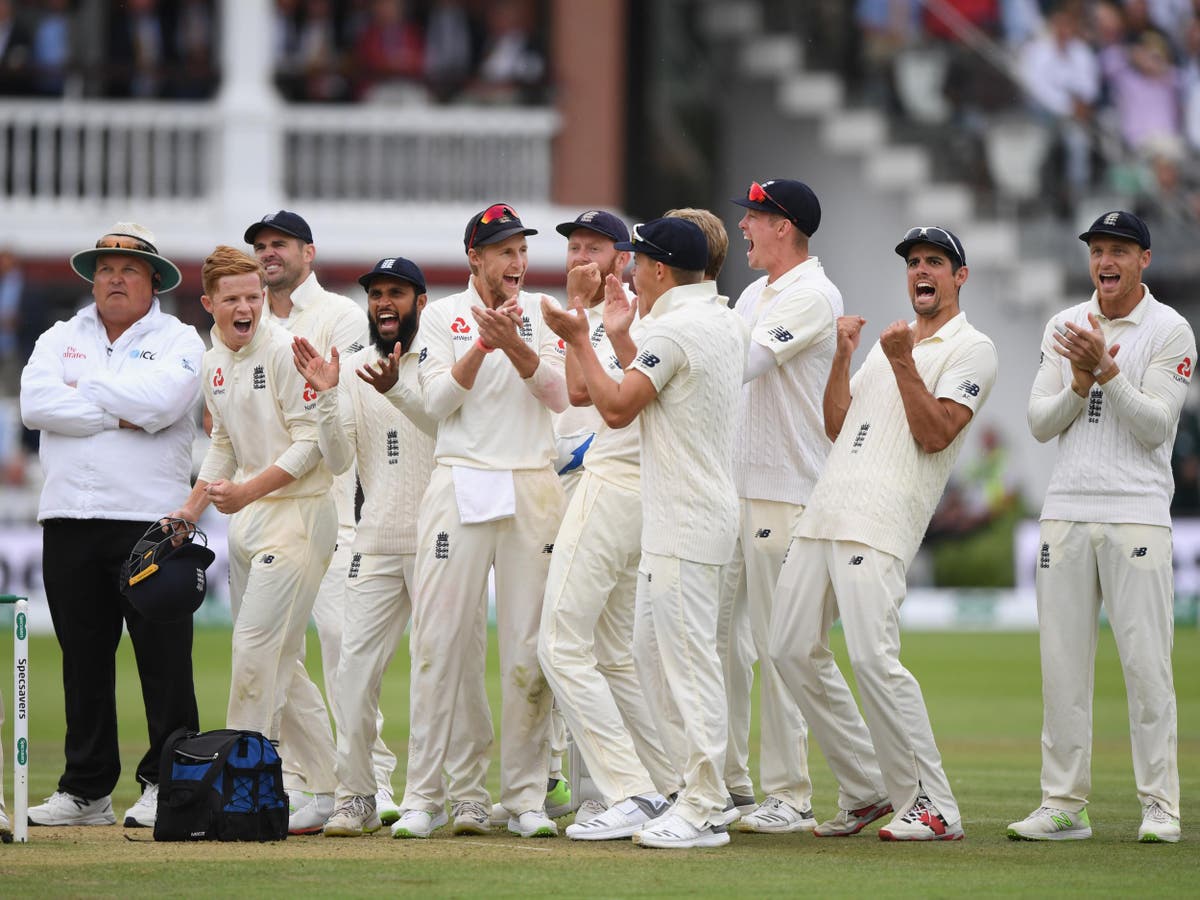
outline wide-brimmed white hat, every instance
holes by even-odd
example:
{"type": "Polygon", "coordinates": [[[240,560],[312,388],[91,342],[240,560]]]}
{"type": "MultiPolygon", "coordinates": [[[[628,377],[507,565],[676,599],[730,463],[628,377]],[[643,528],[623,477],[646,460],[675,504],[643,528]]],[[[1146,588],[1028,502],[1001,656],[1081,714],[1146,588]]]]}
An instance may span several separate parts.
{"type": "Polygon", "coordinates": [[[116,222],[97,242],[96,247],[77,252],[69,259],[73,270],[86,281],[93,283],[97,258],[102,255],[111,254],[135,256],[147,261],[160,278],[155,288],[156,293],[164,293],[172,290],[182,282],[182,276],[177,266],[157,252],[153,233],[142,225],[130,222],[116,222]]]}

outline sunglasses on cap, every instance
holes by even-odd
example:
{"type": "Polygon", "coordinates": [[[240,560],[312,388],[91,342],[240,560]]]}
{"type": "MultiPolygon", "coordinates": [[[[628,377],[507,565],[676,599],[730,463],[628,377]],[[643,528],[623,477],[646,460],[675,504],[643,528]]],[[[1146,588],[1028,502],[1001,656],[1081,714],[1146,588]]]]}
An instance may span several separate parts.
{"type": "Polygon", "coordinates": [[[795,219],[781,203],[771,196],[769,192],[759,183],[755,181],[751,185],[747,193],[747,199],[756,203],[768,203],[776,207],[783,216],[795,224],[795,219]]]}
{"type": "Polygon", "coordinates": [[[109,234],[100,238],[94,246],[98,249],[117,249],[134,250],[158,255],[157,249],[147,242],[129,235],[109,234]]]}
{"type": "Polygon", "coordinates": [[[936,245],[948,245],[958,258],[960,264],[964,261],[965,256],[962,248],[956,237],[944,229],[936,226],[917,226],[908,230],[900,243],[927,241],[936,245]]]}
{"type": "Polygon", "coordinates": [[[471,249],[474,245],[476,234],[480,225],[490,224],[507,216],[511,217],[515,219],[520,219],[519,215],[508,204],[494,204],[485,210],[473,228],[468,243],[468,249],[471,249]]]}
{"type": "Polygon", "coordinates": [[[637,244],[641,243],[655,250],[669,258],[673,256],[672,252],[649,240],[640,233],[640,229],[644,226],[644,223],[639,223],[634,225],[631,234],[631,243],[634,244],[634,251],[638,252],[637,244]]]}

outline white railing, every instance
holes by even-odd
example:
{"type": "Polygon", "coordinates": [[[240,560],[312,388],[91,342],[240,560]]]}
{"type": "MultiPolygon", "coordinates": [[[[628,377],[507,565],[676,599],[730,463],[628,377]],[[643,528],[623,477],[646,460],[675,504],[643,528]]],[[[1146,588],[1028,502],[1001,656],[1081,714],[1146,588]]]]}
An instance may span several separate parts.
{"type": "Polygon", "coordinates": [[[519,202],[548,202],[551,188],[551,141],[558,127],[558,115],[551,110],[475,108],[399,108],[377,105],[338,108],[291,107],[282,117],[284,189],[288,198],[299,203],[312,200],[364,203],[429,202],[474,202],[483,197],[498,196],[519,202]]]}
{"type": "Polygon", "coordinates": [[[215,109],[208,104],[29,101],[5,101],[0,106],[0,201],[49,206],[61,210],[65,205],[173,200],[193,202],[204,197],[210,188],[215,109]]]}

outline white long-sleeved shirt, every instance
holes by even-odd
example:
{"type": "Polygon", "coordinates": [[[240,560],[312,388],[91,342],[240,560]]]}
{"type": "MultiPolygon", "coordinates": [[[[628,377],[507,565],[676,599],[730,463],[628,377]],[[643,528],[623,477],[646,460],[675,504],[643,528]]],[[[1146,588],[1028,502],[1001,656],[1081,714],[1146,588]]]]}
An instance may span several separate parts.
{"type": "MultiPolygon", "coordinates": [[[[315,273],[310,273],[306,280],[296,287],[291,296],[293,308],[289,318],[283,319],[269,315],[271,321],[286,328],[290,333],[307,338],[322,355],[328,357],[331,347],[336,347],[342,355],[353,354],[369,343],[368,321],[364,309],[348,297],[325,290],[318,281],[315,273]]],[[[339,541],[348,539],[355,527],[354,508],[356,474],[352,467],[334,478],[333,490],[339,525],[339,541]]]]}
{"type": "MultiPolygon", "coordinates": [[[[585,457],[585,466],[593,475],[631,492],[639,492],[641,479],[640,416],[622,428],[612,428],[601,420],[595,437],[585,457]]],[[[594,345],[598,357],[607,375],[620,383],[624,378],[625,371],[614,351],[610,340],[605,332],[594,345]]],[[[636,344],[641,340],[645,323],[636,318],[630,328],[630,338],[636,344]]]]}
{"type": "Polygon", "coordinates": [[[433,470],[433,449],[436,424],[422,409],[416,370],[417,354],[414,350],[402,355],[398,382],[385,397],[355,374],[357,368],[376,363],[382,358],[374,345],[343,358],[337,389],[324,392],[318,398],[318,443],[325,461],[338,473],[355,463],[365,499],[353,544],[356,554],[412,554],[416,552],[416,522],[420,502],[433,470]]]}
{"type": "Polygon", "coordinates": [[[211,442],[198,478],[206,483],[228,478],[240,483],[255,477],[274,464],[296,479],[268,496],[273,499],[313,496],[328,492],[333,481],[329,469],[323,464],[317,440],[316,409],[317,394],[294,369],[291,334],[264,317],[249,344],[236,352],[226,347],[215,325],[211,332],[212,348],[205,352],[202,371],[204,395],[213,419],[211,442]]]}
{"type": "Polygon", "coordinates": [[[709,565],[724,565],[732,558],[739,516],[737,495],[731,472],[735,421],[749,336],[741,319],[731,310],[715,301],[715,282],[674,287],[659,297],[646,318],[637,356],[628,369],[640,371],[652,382],[658,394],[640,413],[642,463],[643,551],[709,565]]]}
{"type": "Polygon", "coordinates": [[[1099,63],[1095,53],[1085,41],[1075,38],[1062,45],[1048,32],[1032,40],[1021,50],[1019,70],[1022,87],[1035,104],[1051,114],[1061,117],[1071,117],[1076,101],[1091,106],[1100,93],[1101,79],[1099,63]]]}
{"type": "Polygon", "coordinates": [[[825,433],[822,397],[836,346],[836,318],[844,313],[841,293],[825,274],[817,257],[810,257],[769,284],[765,275],[746,288],[734,307],[750,329],[752,345],[771,355],[774,365],[743,385],[734,450],[734,475],[739,497],[805,505],[832,446],[825,433]]]}
{"type": "Polygon", "coordinates": [[[418,372],[426,411],[439,423],[434,457],[438,463],[492,470],[541,469],[554,463],[556,451],[551,412],[561,412],[568,406],[564,367],[565,347],[541,319],[540,302],[546,295],[521,292],[517,303],[523,309],[522,338],[539,356],[539,365],[530,378],[523,380],[503,351],[496,350],[483,360],[472,388],[467,390],[454,379],[451,369],[478,338],[478,329],[470,307],[485,306],[471,281],[467,290],[429,304],[423,312],[415,346],[420,347],[418,372]]]}
{"type": "Polygon", "coordinates": [[[21,416],[27,428],[41,430],[40,456],[45,478],[38,514],[39,521],[55,518],[89,518],[138,521],[152,520],[183,503],[190,489],[191,449],[195,428],[192,415],[200,390],[199,371],[205,347],[195,329],[162,312],[156,298],[147,313],[110,344],[94,303],[67,321],[57,323],[41,335],[21,376],[21,416]],[[119,429],[121,418],[142,430],[119,429]]]}
{"type": "MultiPolygon", "coordinates": [[[[969,429],[965,426],[948,446],[935,454],[923,451],[912,435],[894,372],[878,341],[850,381],[851,402],[823,472],[792,534],[797,537],[860,542],[901,559],[906,566],[916,553],[969,429]]],[[[976,413],[990,393],[996,377],[997,357],[992,341],[968,323],[961,311],[930,337],[915,344],[912,353],[918,374],[934,398],[949,398],[976,413]]]]}
{"type": "Polygon", "coordinates": [[[1196,359],[1196,342],[1190,325],[1174,310],[1156,300],[1147,288],[1143,299],[1125,318],[1109,319],[1102,314],[1094,293],[1090,300],[1059,313],[1050,320],[1043,335],[1040,366],[1031,391],[1028,414],[1031,432],[1041,442],[1059,438],[1059,449],[1042,510],[1041,519],[1170,526],[1170,503],[1174,488],[1170,462],[1178,422],[1196,359]],[[1095,315],[1108,346],[1120,344],[1116,359],[1120,372],[1104,385],[1094,384],[1085,399],[1072,391],[1070,362],[1054,350],[1053,330],[1067,320],[1089,329],[1088,313],[1095,315]]]}

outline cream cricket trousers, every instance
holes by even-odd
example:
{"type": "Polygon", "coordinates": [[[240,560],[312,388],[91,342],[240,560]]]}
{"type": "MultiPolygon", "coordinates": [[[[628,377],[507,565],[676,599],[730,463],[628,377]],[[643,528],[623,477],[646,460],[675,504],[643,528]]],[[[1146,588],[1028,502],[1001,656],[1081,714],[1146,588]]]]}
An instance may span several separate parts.
{"type": "Polygon", "coordinates": [[[684,780],[673,811],[698,829],[703,827],[724,810],[728,795],[723,779],[728,731],[726,698],[720,662],[716,650],[716,632],[722,567],[643,552],[638,572],[634,635],[634,652],[638,675],[666,754],[684,780]]]}
{"type": "Polygon", "coordinates": [[[759,662],[760,698],[760,786],[764,793],[780,798],[798,811],[810,810],[812,801],[812,786],[808,769],[807,725],[800,710],[769,657],[768,649],[773,596],[792,531],[804,508],[800,505],[759,499],[741,499],[739,542],[744,561],[747,604],[755,651],[759,662]]]}
{"type": "MultiPolygon", "coordinates": [[[[233,621],[231,689],[226,727],[259,731],[271,739],[280,738],[280,725],[298,659],[302,656],[307,625],[318,586],[331,558],[338,526],[332,500],[326,496],[259,500],[232,516],[229,530],[230,592],[233,621]]],[[[331,793],[336,785],[333,736],[323,703],[293,711],[303,725],[286,748],[293,768],[308,775],[308,790],[331,793]]]]}
{"type": "MultiPolygon", "coordinates": [[[[411,616],[410,586],[414,579],[415,555],[354,554],[345,582],[346,613],[333,703],[336,725],[338,798],[374,795],[378,786],[378,772],[374,770],[372,747],[378,748],[379,702],[383,679],[411,616]]],[[[445,766],[450,796],[456,803],[465,799],[487,804],[486,778],[493,735],[491,716],[483,680],[483,666],[486,659],[486,633],[481,633],[476,646],[464,654],[465,683],[477,684],[479,690],[460,698],[459,705],[466,713],[455,720],[445,766]]]]}
{"type": "Polygon", "coordinates": [[[839,783],[839,807],[853,810],[888,797],[898,814],[910,808],[920,791],[930,798],[949,825],[959,822],[960,815],[941,762],[918,682],[900,662],[899,609],[906,595],[906,568],[897,557],[856,542],[792,538],[778,581],[770,625],[769,656],[798,704],[839,783]],[[866,718],[865,722],[829,647],[828,633],[839,615],[866,718]]]}
{"type": "Polygon", "coordinates": [[[515,516],[482,524],[461,525],[450,466],[436,466],[418,516],[418,543],[411,640],[410,733],[406,791],[402,807],[436,812],[444,806],[445,792],[442,776],[456,719],[468,713],[458,701],[463,691],[477,691],[481,673],[468,685],[464,655],[474,652],[487,623],[487,576],[494,569],[502,697],[501,728],[501,802],[511,814],[543,809],[547,786],[551,695],[537,660],[537,639],[546,575],[563,509],[563,491],[553,469],[515,471],[515,516]]]}
{"type": "Polygon", "coordinates": [[[1076,812],[1086,804],[1091,785],[1092,717],[1095,662],[1100,606],[1106,611],[1121,662],[1127,693],[1134,774],[1140,804],[1155,802],[1170,815],[1179,816],[1180,789],[1177,754],[1177,715],[1171,660],[1174,614],[1171,528],[1135,524],[1100,524],[1047,520],[1041,523],[1042,547],[1036,576],[1044,709],[1042,737],[1042,804],[1076,812]]]}
{"type": "Polygon", "coordinates": [[[640,495],[585,472],[572,496],[558,532],[547,578],[538,649],[539,662],[595,785],[608,806],[635,795],[657,791],[667,797],[683,785],[662,748],[635,669],[632,648],[637,566],[640,558],[642,516],[640,495]]]}
{"type": "Polygon", "coordinates": [[[722,567],[717,626],[717,651],[721,664],[727,704],[728,732],[724,780],[730,794],[753,797],[755,793],[749,767],[749,751],[755,654],[747,606],[744,560],[739,540],[730,563],[722,567]]]}

